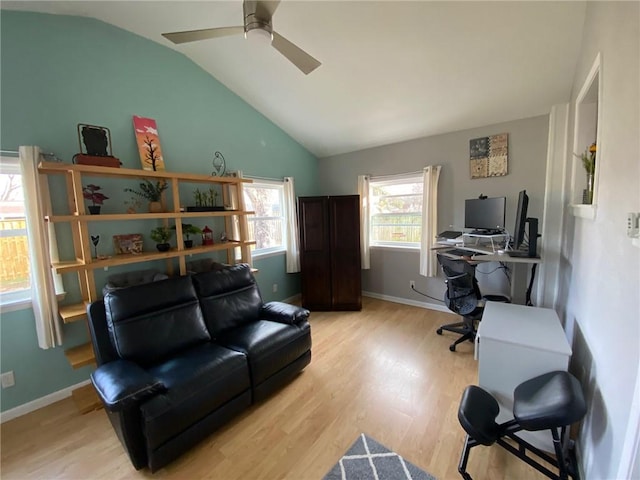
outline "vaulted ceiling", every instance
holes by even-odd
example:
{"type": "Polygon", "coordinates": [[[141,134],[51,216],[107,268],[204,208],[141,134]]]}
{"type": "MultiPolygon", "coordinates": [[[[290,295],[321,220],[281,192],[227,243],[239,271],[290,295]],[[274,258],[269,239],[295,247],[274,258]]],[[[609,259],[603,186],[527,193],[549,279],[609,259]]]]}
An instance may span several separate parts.
{"type": "Polygon", "coordinates": [[[242,0],[228,1],[56,1],[2,2],[2,8],[92,17],[143,36],[186,55],[317,156],[322,157],[412,139],[549,113],[552,105],[568,101],[581,40],[585,11],[585,2],[544,2],[308,1],[282,0],[273,17],[273,28],[323,63],[319,68],[306,76],[267,43],[247,41],[240,35],[175,45],[160,35],[166,32],[243,25],[242,0]]]}

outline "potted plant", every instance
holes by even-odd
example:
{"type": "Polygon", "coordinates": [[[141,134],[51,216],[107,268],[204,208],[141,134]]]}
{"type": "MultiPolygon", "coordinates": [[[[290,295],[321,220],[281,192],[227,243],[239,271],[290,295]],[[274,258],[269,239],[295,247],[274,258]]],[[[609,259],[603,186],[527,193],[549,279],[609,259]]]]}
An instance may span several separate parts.
{"type": "Polygon", "coordinates": [[[221,211],[225,210],[224,207],[217,205],[218,191],[212,187],[207,190],[201,191],[197,188],[194,192],[194,198],[195,206],[187,206],[187,211],[195,212],[212,211],[221,211]]]}
{"type": "Polygon", "coordinates": [[[158,213],[163,211],[161,204],[162,194],[168,187],[168,183],[164,180],[161,180],[154,182],[149,181],[148,179],[144,179],[139,185],[139,190],[129,188],[125,188],[125,192],[129,192],[134,194],[149,201],[149,211],[152,213],[158,213]]]}
{"type": "Polygon", "coordinates": [[[101,188],[102,187],[92,184],[83,187],[83,197],[88,200],[92,200],[92,205],[88,206],[90,214],[99,214],[100,212],[101,206],[105,200],[110,198],[100,192],[101,188]]]}
{"type": "Polygon", "coordinates": [[[160,252],[164,252],[168,251],[171,247],[168,241],[173,234],[172,230],[168,227],[162,226],[153,229],[150,234],[151,238],[157,243],[156,247],[160,252]]]}
{"type": "MultiPolygon", "coordinates": [[[[185,238],[184,241],[184,246],[188,249],[193,247],[193,241],[190,237],[190,235],[194,235],[202,233],[202,230],[198,227],[194,225],[190,224],[182,224],[182,232],[185,238]]],[[[175,230],[175,226],[171,228],[175,230]]]]}

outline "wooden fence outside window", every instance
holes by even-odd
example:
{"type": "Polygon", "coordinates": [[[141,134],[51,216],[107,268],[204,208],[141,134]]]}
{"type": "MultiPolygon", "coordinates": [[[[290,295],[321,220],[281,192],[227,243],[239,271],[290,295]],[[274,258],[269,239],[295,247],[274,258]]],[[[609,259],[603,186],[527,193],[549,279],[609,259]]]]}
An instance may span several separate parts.
{"type": "Polygon", "coordinates": [[[27,236],[26,223],[24,218],[9,219],[0,220],[0,292],[8,292],[30,288],[30,279],[29,270],[30,266],[27,236]]]}

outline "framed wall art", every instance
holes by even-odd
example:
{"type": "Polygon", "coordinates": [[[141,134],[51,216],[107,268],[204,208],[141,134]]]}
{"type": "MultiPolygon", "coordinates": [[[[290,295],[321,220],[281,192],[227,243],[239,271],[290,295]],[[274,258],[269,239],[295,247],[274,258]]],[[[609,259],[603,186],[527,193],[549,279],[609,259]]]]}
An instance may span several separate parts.
{"type": "Polygon", "coordinates": [[[143,170],[161,171],[165,169],[164,163],[156,121],[153,119],[135,116],[133,116],[134,129],[143,170]]]}
{"type": "Polygon", "coordinates": [[[143,249],[143,239],[141,234],[125,234],[121,235],[113,235],[114,250],[115,254],[138,254],[142,253],[143,249]]]}
{"type": "Polygon", "coordinates": [[[491,136],[478,138],[470,140],[470,173],[472,179],[502,176],[508,175],[508,134],[504,133],[491,136]]]}

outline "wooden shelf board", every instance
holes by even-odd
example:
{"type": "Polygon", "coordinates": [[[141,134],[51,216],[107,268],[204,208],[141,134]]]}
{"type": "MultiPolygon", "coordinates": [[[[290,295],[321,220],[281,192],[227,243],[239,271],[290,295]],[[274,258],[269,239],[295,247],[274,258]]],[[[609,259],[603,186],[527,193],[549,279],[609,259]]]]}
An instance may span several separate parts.
{"type": "Polygon", "coordinates": [[[86,311],[87,306],[85,302],[76,304],[60,306],[59,309],[59,313],[62,318],[64,323],[71,323],[76,321],[83,320],[87,318],[86,311]]]}
{"type": "Polygon", "coordinates": [[[95,357],[92,345],[91,343],[87,343],[65,350],[65,355],[71,366],[75,369],[90,365],[95,365],[95,357]]]}
{"type": "Polygon", "coordinates": [[[102,408],[102,404],[92,384],[90,383],[72,391],[72,397],[74,402],[80,413],[87,413],[102,408]]]}
{"type": "Polygon", "coordinates": [[[118,177],[151,178],[176,179],[189,182],[220,183],[236,184],[243,183],[252,183],[252,179],[232,177],[214,177],[207,175],[171,172],[165,171],[156,171],[137,169],[106,167],[87,165],[52,162],[41,162],[38,168],[40,173],[56,173],[61,174],[69,172],[76,172],[103,177],[118,177]]]}
{"type": "Polygon", "coordinates": [[[52,266],[58,274],[66,273],[83,270],[86,266],[85,263],[79,260],[74,260],[70,261],[55,262],[52,266]]]}
{"type": "Polygon", "coordinates": [[[47,221],[55,223],[79,221],[83,222],[136,220],[155,219],[192,218],[225,217],[239,215],[254,215],[255,211],[236,211],[189,212],[138,213],[130,214],[126,213],[120,214],[78,215],[55,215],[45,217],[47,221]]]}
{"type": "Polygon", "coordinates": [[[196,254],[232,249],[236,247],[255,245],[256,241],[249,241],[241,242],[231,240],[225,243],[217,243],[213,245],[203,246],[199,246],[188,249],[179,250],[174,248],[166,252],[154,252],[150,251],[137,254],[125,254],[115,255],[109,258],[100,260],[93,260],[89,263],[84,263],[78,260],[74,261],[56,263],[53,265],[57,273],[64,273],[85,270],[83,269],[91,270],[116,266],[178,257],[196,254]]]}

